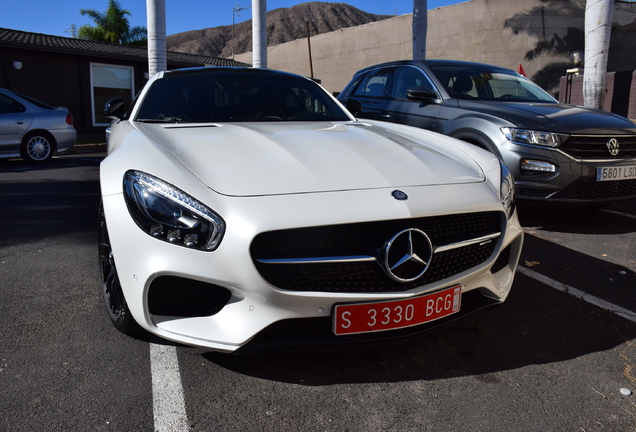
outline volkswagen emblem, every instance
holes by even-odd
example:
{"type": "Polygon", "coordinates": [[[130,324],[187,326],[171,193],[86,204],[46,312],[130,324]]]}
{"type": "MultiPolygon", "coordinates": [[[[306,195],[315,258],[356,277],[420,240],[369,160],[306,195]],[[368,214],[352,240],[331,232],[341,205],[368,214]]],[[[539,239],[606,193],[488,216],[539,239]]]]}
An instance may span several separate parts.
{"type": "Polygon", "coordinates": [[[619,143],[617,139],[613,138],[611,138],[611,139],[607,141],[606,145],[610,154],[613,156],[617,156],[618,155],[620,150],[619,147],[619,143]]]}
{"type": "Polygon", "coordinates": [[[386,244],[384,248],[384,261],[383,265],[386,272],[390,278],[398,282],[405,283],[411,282],[422,276],[427,270],[431,262],[433,254],[433,247],[429,238],[423,231],[414,228],[410,228],[399,232],[390,239],[386,244]]]}

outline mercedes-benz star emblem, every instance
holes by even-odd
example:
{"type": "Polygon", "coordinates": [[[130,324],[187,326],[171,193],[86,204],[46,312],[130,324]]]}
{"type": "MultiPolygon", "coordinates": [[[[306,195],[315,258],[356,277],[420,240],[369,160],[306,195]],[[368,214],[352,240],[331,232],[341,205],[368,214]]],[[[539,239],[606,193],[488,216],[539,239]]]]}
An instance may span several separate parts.
{"type": "Polygon", "coordinates": [[[617,156],[619,154],[620,148],[618,140],[614,138],[611,138],[611,139],[607,141],[606,145],[610,154],[613,156],[617,156]]]}
{"type": "Polygon", "coordinates": [[[399,232],[386,243],[384,250],[384,268],[386,272],[393,280],[404,283],[412,282],[422,276],[428,268],[431,262],[433,254],[433,247],[429,238],[423,231],[414,228],[410,228],[399,232]]]}
{"type": "Polygon", "coordinates": [[[392,192],[392,196],[397,200],[406,200],[408,199],[408,195],[404,192],[399,190],[395,190],[392,192]]]}

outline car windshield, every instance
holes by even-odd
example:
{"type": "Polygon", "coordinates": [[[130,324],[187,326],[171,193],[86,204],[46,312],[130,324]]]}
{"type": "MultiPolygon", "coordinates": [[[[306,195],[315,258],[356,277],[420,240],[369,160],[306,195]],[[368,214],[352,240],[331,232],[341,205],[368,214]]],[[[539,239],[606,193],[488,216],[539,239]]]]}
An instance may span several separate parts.
{"type": "Polygon", "coordinates": [[[187,71],[167,74],[153,83],[143,100],[135,119],[144,122],[175,122],[182,123],[268,121],[347,121],[351,118],[335,103],[323,89],[311,80],[290,75],[285,75],[258,70],[215,70],[211,68],[198,71],[187,71]]]}
{"type": "Polygon", "coordinates": [[[537,102],[558,103],[555,99],[538,86],[528,79],[510,70],[477,65],[429,65],[429,67],[445,87],[451,97],[459,99],[467,99],[516,102],[537,102]]]}

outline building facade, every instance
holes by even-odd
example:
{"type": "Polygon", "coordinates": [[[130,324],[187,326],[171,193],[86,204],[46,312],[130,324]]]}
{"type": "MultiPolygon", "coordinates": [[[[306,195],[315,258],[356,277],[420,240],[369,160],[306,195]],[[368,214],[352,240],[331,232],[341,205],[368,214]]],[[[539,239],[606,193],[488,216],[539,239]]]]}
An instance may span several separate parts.
{"type": "MultiPolygon", "coordinates": [[[[40,34],[0,28],[0,87],[27,95],[53,106],[63,106],[69,109],[74,118],[74,125],[79,134],[101,134],[110,121],[101,114],[105,102],[116,97],[122,97],[130,103],[148,79],[148,57],[146,48],[128,46],[40,34]]],[[[167,69],[204,66],[249,66],[233,60],[171,52],[167,52],[167,69]]]]}

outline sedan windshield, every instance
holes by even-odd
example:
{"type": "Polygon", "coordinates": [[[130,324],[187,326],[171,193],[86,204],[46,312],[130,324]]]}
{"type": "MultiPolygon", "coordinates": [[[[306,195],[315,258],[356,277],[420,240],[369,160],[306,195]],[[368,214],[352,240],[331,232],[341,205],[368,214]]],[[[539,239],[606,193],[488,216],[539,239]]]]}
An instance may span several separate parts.
{"type": "Polygon", "coordinates": [[[510,70],[499,68],[482,67],[478,65],[428,65],[448,92],[450,96],[459,99],[489,100],[500,101],[558,103],[555,99],[538,86],[528,79],[510,70]]]}
{"type": "Polygon", "coordinates": [[[180,123],[268,121],[350,121],[350,117],[336,104],[322,88],[312,81],[301,77],[272,73],[256,70],[216,70],[211,69],[178,73],[168,73],[162,78],[154,82],[145,97],[136,117],[136,121],[149,122],[175,122],[180,123]]]}

